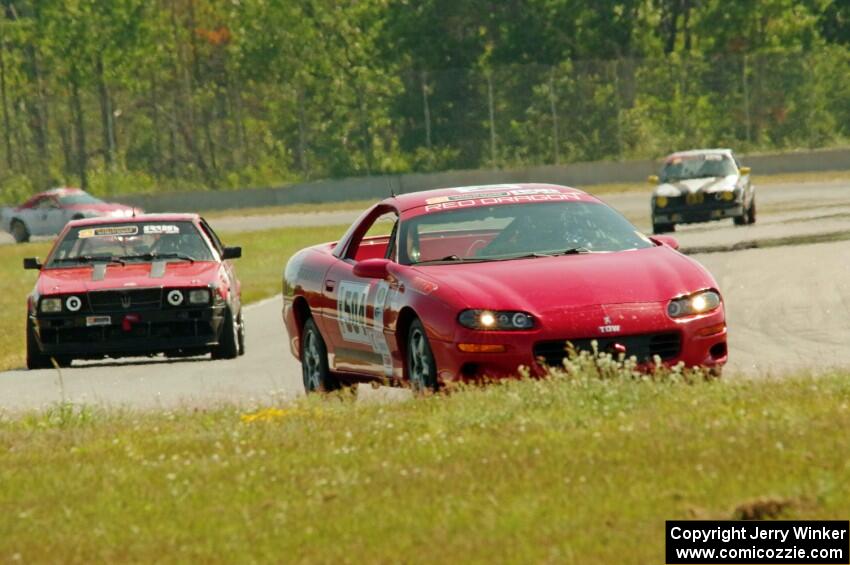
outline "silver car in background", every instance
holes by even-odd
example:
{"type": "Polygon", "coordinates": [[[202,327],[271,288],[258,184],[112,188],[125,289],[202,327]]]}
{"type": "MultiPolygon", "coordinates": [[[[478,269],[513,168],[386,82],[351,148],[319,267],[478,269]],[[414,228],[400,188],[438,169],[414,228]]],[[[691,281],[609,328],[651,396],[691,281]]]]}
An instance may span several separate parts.
{"type": "Polygon", "coordinates": [[[648,180],[657,187],[653,191],[651,204],[653,232],[657,234],[674,231],[676,224],[705,222],[732,218],[736,225],[754,224],[756,220],[755,188],[751,181],[749,167],[742,166],[731,149],[700,149],[673,153],[666,158],[659,175],[651,175],[648,180]]]}

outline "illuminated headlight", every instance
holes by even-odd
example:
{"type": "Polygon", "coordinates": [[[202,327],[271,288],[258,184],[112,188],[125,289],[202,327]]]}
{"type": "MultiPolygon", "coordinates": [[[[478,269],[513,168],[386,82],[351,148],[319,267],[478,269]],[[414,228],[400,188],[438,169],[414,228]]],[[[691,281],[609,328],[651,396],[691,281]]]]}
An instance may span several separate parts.
{"type": "Polygon", "coordinates": [[[670,317],[677,318],[711,312],[719,307],[721,303],[720,295],[716,292],[711,290],[706,290],[684,297],[673,300],[669,303],[667,310],[670,317]]]}
{"type": "Polygon", "coordinates": [[[732,201],[736,198],[735,192],[731,191],[724,191],[716,193],[716,198],[721,200],[728,201],[732,201]]]}
{"type": "Polygon", "coordinates": [[[663,208],[667,206],[668,202],[668,198],[664,196],[658,196],[660,197],[656,197],[655,202],[658,207],[663,208]]]}
{"type": "Polygon", "coordinates": [[[189,291],[189,300],[190,304],[208,304],[210,300],[210,291],[207,289],[197,289],[189,291]]]}
{"type": "Polygon", "coordinates": [[[45,298],[41,300],[40,307],[41,312],[46,313],[57,313],[62,311],[62,300],[59,298],[45,298]]]}
{"type": "Polygon", "coordinates": [[[525,330],[533,328],[534,322],[533,318],[526,312],[512,311],[468,310],[464,310],[460,315],[458,319],[460,324],[465,327],[478,330],[525,330]]]}
{"type": "Polygon", "coordinates": [[[167,302],[172,306],[178,306],[182,304],[184,299],[183,293],[179,290],[175,289],[168,292],[166,296],[167,302]]]}
{"type": "Polygon", "coordinates": [[[65,304],[66,308],[71,312],[78,312],[82,306],[82,302],[80,298],[76,296],[71,296],[66,299],[65,304]]]}

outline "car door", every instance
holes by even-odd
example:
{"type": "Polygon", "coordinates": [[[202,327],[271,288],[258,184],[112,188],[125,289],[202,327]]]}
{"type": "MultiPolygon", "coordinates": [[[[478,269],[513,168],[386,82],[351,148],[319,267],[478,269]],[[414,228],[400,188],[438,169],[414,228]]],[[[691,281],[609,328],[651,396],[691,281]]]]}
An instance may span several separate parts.
{"type": "Polygon", "coordinates": [[[387,311],[398,288],[397,281],[360,277],[354,274],[354,266],[358,261],[374,258],[388,258],[394,261],[396,234],[398,224],[396,211],[377,208],[374,215],[364,218],[362,235],[354,234],[341,254],[325,275],[324,288],[326,303],[336,306],[325,310],[323,323],[329,348],[330,360],[333,370],[363,374],[378,377],[390,377],[394,373],[387,332],[387,311]],[[383,233],[375,237],[374,232],[383,233]]]}
{"type": "Polygon", "coordinates": [[[57,197],[53,196],[45,199],[47,202],[45,212],[45,233],[51,235],[60,233],[70,219],[69,211],[63,207],[57,197]]]}
{"type": "Polygon", "coordinates": [[[52,232],[50,222],[50,211],[58,206],[51,196],[45,195],[33,202],[31,207],[22,211],[21,215],[31,235],[46,235],[59,232],[52,232]]]}

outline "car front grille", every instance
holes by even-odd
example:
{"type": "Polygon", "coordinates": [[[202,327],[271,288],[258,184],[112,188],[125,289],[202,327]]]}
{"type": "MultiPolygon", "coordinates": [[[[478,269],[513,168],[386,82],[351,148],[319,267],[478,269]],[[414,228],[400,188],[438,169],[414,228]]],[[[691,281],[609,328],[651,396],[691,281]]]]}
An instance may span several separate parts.
{"type": "Polygon", "coordinates": [[[626,357],[636,357],[638,362],[642,363],[650,361],[657,355],[663,360],[669,360],[678,356],[681,350],[681,334],[676,332],[650,334],[557,340],[540,342],[534,345],[533,351],[535,359],[542,359],[546,365],[561,365],[564,358],[568,356],[567,349],[568,342],[572,345],[576,352],[586,351],[593,352],[592,342],[596,340],[598,352],[610,352],[617,356],[615,346],[620,345],[626,348],[626,357]]]}
{"type": "Polygon", "coordinates": [[[106,291],[93,291],[88,294],[90,304],[93,312],[105,312],[126,310],[131,309],[135,311],[160,309],[162,302],[162,289],[157,288],[149,289],[114,290],[106,291]]]}

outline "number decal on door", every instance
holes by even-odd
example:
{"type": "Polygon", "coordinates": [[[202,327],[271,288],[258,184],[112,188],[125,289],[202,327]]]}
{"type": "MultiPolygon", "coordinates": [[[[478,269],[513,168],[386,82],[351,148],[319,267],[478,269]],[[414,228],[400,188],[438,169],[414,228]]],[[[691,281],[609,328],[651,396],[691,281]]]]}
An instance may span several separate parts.
{"type": "Polygon", "coordinates": [[[346,341],[365,344],[372,344],[372,339],[367,324],[366,307],[370,285],[362,283],[343,281],[339,286],[337,305],[339,325],[342,338],[346,341]]]}

